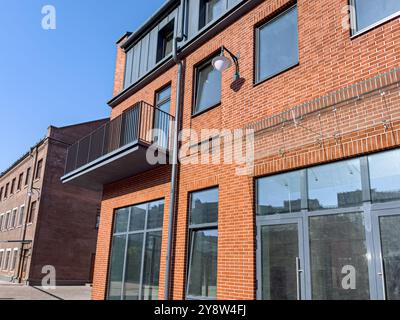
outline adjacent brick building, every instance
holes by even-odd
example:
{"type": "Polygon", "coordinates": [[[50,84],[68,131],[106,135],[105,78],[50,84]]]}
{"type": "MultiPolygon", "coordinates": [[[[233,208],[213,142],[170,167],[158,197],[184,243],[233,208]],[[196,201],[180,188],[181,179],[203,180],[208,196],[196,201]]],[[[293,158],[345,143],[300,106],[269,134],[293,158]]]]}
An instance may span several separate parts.
{"type": "Polygon", "coordinates": [[[93,299],[399,299],[399,275],[400,180],[400,93],[399,89],[400,23],[398,1],[324,0],[319,1],[257,0],[172,0],[163,5],[137,32],[124,35],[117,44],[114,96],[109,102],[112,120],[104,130],[92,133],[84,146],[71,146],[63,181],[103,191],[93,290],[93,299]],[[174,206],[170,207],[172,165],[168,164],[153,165],[145,158],[152,142],[161,147],[159,153],[173,154],[174,119],[179,119],[179,129],[191,129],[189,136],[181,144],[174,206]],[[250,141],[254,157],[247,168],[241,163],[195,163],[200,152],[236,154],[246,147],[232,148],[239,142],[250,141]],[[212,68],[223,62],[221,48],[232,66],[221,73],[212,68]],[[249,130],[244,138],[228,136],[235,129],[249,130]],[[151,128],[161,129],[167,136],[160,140],[160,134],[147,134],[151,128]],[[91,154],[91,160],[77,161],[79,154],[91,154]],[[214,129],[213,133],[201,137],[201,129],[214,129]],[[168,280],[167,257],[171,262],[168,280]],[[179,99],[181,114],[176,112],[179,99]],[[173,39],[178,39],[175,53],[173,39]],[[171,227],[169,213],[173,214],[171,227]]]}
{"type": "Polygon", "coordinates": [[[77,187],[63,185],[60,180],[65,168],[65,159],[68,147],[86,135],[106,122],[106,119],[59,128],[52,126],[48,129],[46,136],[27,153],[0,175],[0,280],[33,284],[41,284],[42,279],[49,270],[45,266],[55,266],[56,280],[58,285],[69,285],[90,283],[92,279],[101,193],[77,187]]]}

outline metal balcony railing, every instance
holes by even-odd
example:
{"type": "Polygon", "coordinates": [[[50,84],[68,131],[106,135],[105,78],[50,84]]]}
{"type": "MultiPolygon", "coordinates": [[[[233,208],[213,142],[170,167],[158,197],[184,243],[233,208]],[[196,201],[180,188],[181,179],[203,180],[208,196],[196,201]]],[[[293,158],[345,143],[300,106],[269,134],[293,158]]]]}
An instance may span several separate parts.
{"type": "Polygon", "coordinates": [[[174,117],[171,115],[142,101],[140,101],[124,112],[119,116],[108,122],[88,135],[69,147],[67,157],[65,169],[65,175],[96,160],[119,149],[132,144],[140,143],[148,145],[155,143],[162,149],[169,150],[171,144],[171,140],[174,117]]]}

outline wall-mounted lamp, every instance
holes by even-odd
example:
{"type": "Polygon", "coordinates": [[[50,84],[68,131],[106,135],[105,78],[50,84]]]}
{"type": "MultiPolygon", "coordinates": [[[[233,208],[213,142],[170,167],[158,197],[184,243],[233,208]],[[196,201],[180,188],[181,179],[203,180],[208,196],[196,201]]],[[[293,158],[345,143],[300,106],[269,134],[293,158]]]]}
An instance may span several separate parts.
{"type": "Polygon", "coordinates": [[[234,77],[234,81],[236,81],[241,78],[240,77],[239,66],[238,59],[239,61],[239,55],[237,56],[235,55],[222,45],[221,50],[221,54],[212,60],[212,64],[215,70],[222,72],[229,68],[232,65],[231,60],[226,57],[225,57],[224,53],[226,50],[231,57],[235,64],[236,69],[235,72],[234,77]]]}

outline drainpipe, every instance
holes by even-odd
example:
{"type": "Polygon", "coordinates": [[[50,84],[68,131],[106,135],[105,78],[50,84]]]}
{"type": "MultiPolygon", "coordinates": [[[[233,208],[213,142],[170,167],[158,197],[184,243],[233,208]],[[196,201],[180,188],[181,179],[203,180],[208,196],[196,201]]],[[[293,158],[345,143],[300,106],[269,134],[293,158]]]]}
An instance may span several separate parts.
{"type": "Polygon", "coordinates": [[[176,102],[175,115],[174,131],[172,155],[172,167],[171,180],[170,199],[168,215],[168,235],[166,259],[165,279],[164,288],[164,300],[169,300],[170,296],[171,260],[173,236],[173,232],[176,210],[176,206],[177,194],[176,190],[178,185],[178,168],[179,170],[178,159],[179,133],[181,118],[181,104],[182,76],[183,64],[178,55],[178,42],[182,41],[185,37],[184,33],[185,27],[186,5],[187,0],[181,0],[182,11],[181,20],[180,33],[175,38],[173,44],[173,58],[178,67],[177,76],[176,102]]]}

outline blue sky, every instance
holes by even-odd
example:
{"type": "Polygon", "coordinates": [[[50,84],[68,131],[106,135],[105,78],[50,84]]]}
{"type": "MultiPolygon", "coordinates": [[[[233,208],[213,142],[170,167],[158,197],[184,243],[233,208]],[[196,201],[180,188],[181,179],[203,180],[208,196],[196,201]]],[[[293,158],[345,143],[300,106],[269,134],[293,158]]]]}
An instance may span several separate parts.
{"type": "Polygon", "coordinates": [[[143,23],[166,0],[45,0],[0,0],[0,134],[1,138],[0,172],[4,170],[44,136],[49,125],[62,126],[92,120],[109,116],[110,110],[106,103],[110,99],[112,94],[116,47],[115,41],[127,31],[133,31],[143,23]],[[46,5],[53,5],[56,10],[56,30],[42,30],[42,7],[46,5]]]}

